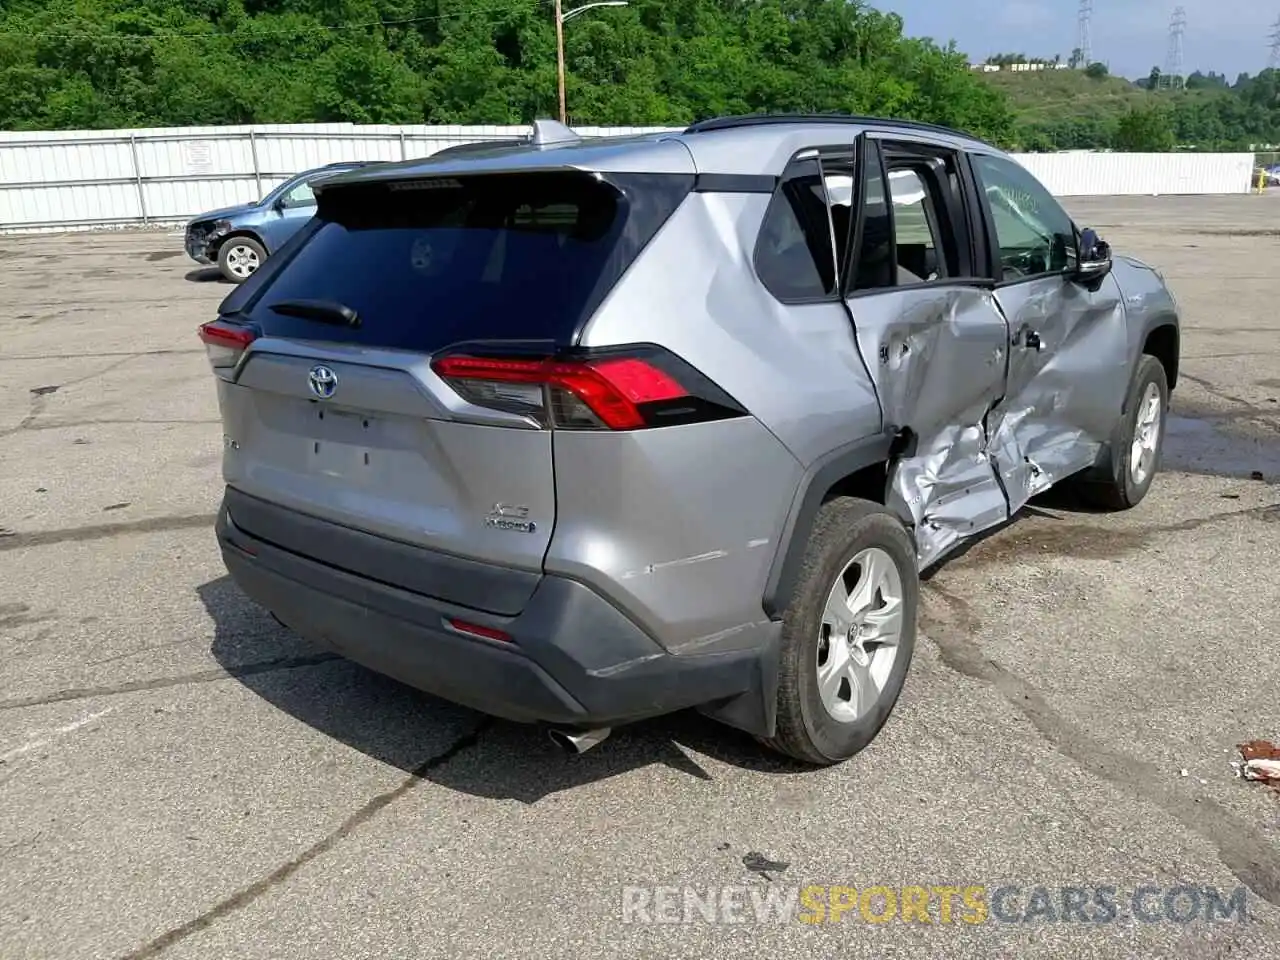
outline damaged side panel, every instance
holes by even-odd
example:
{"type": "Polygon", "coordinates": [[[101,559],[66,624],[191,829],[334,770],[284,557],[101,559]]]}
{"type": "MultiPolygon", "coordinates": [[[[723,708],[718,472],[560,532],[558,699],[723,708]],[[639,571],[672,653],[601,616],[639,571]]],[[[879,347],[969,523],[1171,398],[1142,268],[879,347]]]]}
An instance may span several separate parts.
{"type": "Polygon", "coordinates": [[[1093,465],[1118,420],[1128,385],[1128,343],[1124,308],[1118,285],[1108,276],[1095,292],[1057,275],[999,288],[994,297],[1007,319],[1010,335],[1008,378],[1004,398],[989,417],[990,446],[1013,512],[1054,483],[1093,465]]]}
{"type": "Polygon", "coordinates": [[[891,467],[886,501],[915,531],[921,568],[927,567],[956,542],[1008,519],[1007,502],[988,454],[986,415],[1004,392],[1008,328],[987,290],[964,284],[877,292],[849,300],[860,349],[877,387],[886,426],[907,432],[904,450],[891,467]]]}

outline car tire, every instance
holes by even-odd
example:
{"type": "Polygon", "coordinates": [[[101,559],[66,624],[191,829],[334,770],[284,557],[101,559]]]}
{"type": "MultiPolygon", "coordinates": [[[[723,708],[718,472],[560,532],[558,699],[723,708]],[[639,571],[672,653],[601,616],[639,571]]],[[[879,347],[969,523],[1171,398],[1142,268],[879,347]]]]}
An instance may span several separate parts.
{"type": "Polygon", "coordinates": [[[773,737],[761,740],[770,748],[806,763],[828,766],[848,759],[868,745],[884,725],[902,690],[914,649],[919,586],[915,544],[894,513],[873,502],[844,497],[826,502],[817,513],[793,596],[784,613],[780,655],[776,730],[773,737]],[[843,608],[849,615],[849,624],[837,623],[829,605],[851,589],[855,597],[872,600],[862,611],[856,602],[843,608]],[[885,611],[897,609],[898,632],[892,645],[884,632],[873,647],[868,634],[892,619],[885,611]],[[833,679],[842,669],[845,673],[838,684],[833,679]]]}
{"type": "Polygon", "coordinates": [[[1111,440],[1105,462],[1095,471],[1077,484],[1078,495],[1090,506],[1116,511],[1131,509],[1145,498],[1160,467],[1169,403],[1169,390],[1164,366],[1153,356],[1144,354],[1140,359],[1124,407],[1111,440]]]}
{"type": "Polygon", "coordinates": [[[234,283],[243,283],[265,262],[267,255],[263,246],[253,238],[245,236],[232,236],[222,243],[218,253],[218,266],[223,276],[234,283]]]}

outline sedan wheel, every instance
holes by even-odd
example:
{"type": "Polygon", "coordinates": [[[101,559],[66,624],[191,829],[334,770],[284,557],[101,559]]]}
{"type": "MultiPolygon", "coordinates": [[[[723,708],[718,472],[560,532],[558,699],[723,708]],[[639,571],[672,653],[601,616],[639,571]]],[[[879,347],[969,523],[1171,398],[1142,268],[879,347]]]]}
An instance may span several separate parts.
{"type": "Polygon", "coordinates": [[[233,237],[225,242],[219,252],[218,261],[219,268],[225,277],[234,283],[242,283],[251,277],[260,267],[266,258],[266,252],[256,240],[246,237],[233,237]]]}

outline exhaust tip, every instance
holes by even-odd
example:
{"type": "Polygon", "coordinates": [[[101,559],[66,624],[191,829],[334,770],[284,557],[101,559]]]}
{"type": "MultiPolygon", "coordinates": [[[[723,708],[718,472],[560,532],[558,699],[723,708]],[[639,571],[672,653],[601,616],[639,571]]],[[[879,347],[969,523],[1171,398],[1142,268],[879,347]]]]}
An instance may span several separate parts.
{"type": "Polygon", "coordinates": [[[609,736],[612,728],[598,728],[590,730],[567,730],[554,728],[548,731],[549,739],[566,753],[574,755],[581,754],[597,745],[609,736]]]}

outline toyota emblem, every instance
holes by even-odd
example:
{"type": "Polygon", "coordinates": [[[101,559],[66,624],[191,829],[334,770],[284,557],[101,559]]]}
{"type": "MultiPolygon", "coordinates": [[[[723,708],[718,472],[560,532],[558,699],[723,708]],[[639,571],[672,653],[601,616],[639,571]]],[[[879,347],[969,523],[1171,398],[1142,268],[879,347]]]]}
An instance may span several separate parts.
{"type": "Polygon", "coordinates": [[[334,371],[326,365],[316,365],[309,370],[308,381],[311,393],[321,399],[329,399],[334,395],[338,379],[334,371]]]}

